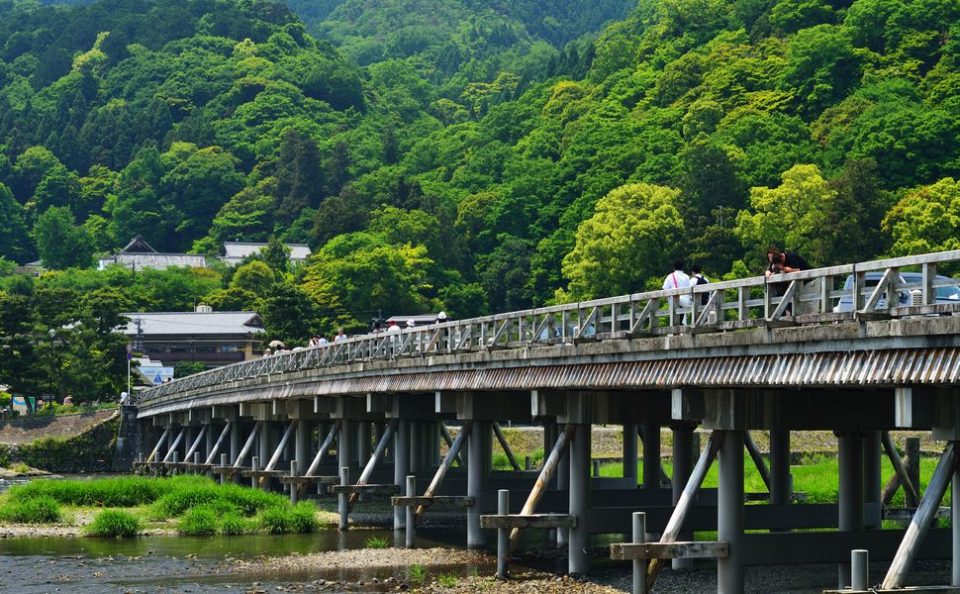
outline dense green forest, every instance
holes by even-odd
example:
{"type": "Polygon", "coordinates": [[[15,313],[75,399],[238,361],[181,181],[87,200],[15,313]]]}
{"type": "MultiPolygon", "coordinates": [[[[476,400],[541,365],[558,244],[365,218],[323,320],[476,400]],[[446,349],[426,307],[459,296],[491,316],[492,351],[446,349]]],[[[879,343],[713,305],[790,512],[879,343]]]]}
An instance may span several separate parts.
{"type": "Polygon", "coordinates": [[[32,0],[0,1],[0,308],[26,307],[37,327],[51,328],[50,291],[77,296],[108,292],[111,303],[143,308],[188,308],[202,300],[219,309],[254,308],[264,312],[270,335],[294,340],[341,325],[360,331],[374,314],[413,313],[443,309],[459,317],[639,290],[657,284],[674,256],[700,262],[711,277],[756,275],[765,246],[775,241],[819,265],[960,247],[960,4],[952,0],[534,0],[483,2],[479,0],[289,0],[115,0],[49,5],[32,0]],[[139,279],[123,271],[92,271],[94,254],[118,249],[139,233],[160,250],[216,253],[225,240],[307,241],[316,253],[306,266],[289,270],[280,257],[251,262],[236,270],[177,270],[139,279]],[[12,274],[13,265],[39,258],[53,271],[36,278],[12,274]]]}

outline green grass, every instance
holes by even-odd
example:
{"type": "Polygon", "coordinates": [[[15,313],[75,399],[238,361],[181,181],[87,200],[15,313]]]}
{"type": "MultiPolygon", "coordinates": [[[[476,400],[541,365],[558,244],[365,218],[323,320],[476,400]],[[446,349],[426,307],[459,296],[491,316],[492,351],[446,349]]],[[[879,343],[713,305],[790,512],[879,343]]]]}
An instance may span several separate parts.
{"type": "MultiPolygon", "coordinates": [[[[316,531],[319,527],[316,505],[309,501],[293,506],[282,495],[232,484],[220,485],[203,476],[180,476],[171,478],[125,477],[91,480],[39,480],[13,488],[1,500],[0,519],[20,523],[56,522],[61,520],[60,505],[84,508],[125,508],[125,514],[138,522],[135,534],[144,520],[163,522],[176,519],[176,531],[187,535],[244,534],[261,530],[276,534],[307,533],[316,531]]],[[[119,523],[114,510],[100,515],[105,519],[93,529],[96,535],[113,536],[112,525],[119,523]]]]}
{"type": "Polygon", "coordinates": [[[193,536],[209,536],[217,534],[218,530],[218,514],[212,506],[204,505],[199,505],[188,510],[181,516],[177,524],[177,532],[181,534],[193,536]]]}
{"type": "Polygon", "coordinates": [[[27,500],[17,501],[10,500],[0,508],[0,520],[16,523],[38,524],[45,523],[55,523],[60,521],[62,516],[60,506],[56,500],[48,496],[41,496],[27,500]]]}
{"type": "Polygon", "coordinates": [[[9,492],[9,496],[12,501],[24,501],[42,496],[49,496],[61,504],[82,507],[131,507],[150,503],[172,491],[213,482],[205,477],[183,475],[168,479],[157,479],[145,477],[123,477],[89,480],[35,480],[25,484],[12,487],[9,492]]]}
{"type": "Polygon", "coordinates": [[[291,534],[310,533],[315,532],[320,526],[316,519],[316,505],[311,501],[303,501],[292,507],[273,507],[265,510],[261,516],[260,524],[263,529],[272,534],[291,534]]]}
{"type": "Polygon", "coordinates": [[[437,577],[437,583],[441,586],[445,588],[452,588],[456,586],[459,580],[456,575],[446,574],[442,574],[437,577]]]}
{"type": "Polygon", "coordinates": [[[85,531],[89,536],[106,537],[132,537],[138,534],[142,525],[140,519],[133,514],[120,510],[107,509],[96,515],[92,523],[86,527],[85,531]]]}
{"type": "Polygon", "coordinates": [[[368,537],[365,542],[365,548],[376,549],[385,549],[390,548],[391,544],[389,540],[385,537],[368,537]]]}
{"type": "MultiPolygon", "coordinates": [[[[836,503],[838,499],[838,460],[834,457],[819,456],[810,459],[799,465],[791,465],[791,474],[793,478],[793,488],[795,493],[804,493],[809,503],[836,503]]],[[[762,493],[767,491],[759,473],[748,454],[744,455],[744,483],[745,491],[762,493]]],[[[920,458],[920,477],[921,489],[925,488],[937,464],[937,458],[920,458]]],[[[601,464],[600,477],[623,477],[622,463],[611,463],[601,464]]],[[[716,488],[718,484],[718,466],[715,461],[706,475],[703,486],[707,488],[716,488]]],[[[893,473],[893,467],[885,456],[881,459],[881,474],[885,482],[893,473]]],[[[903,505],[903,492],[899,489],[890,504],[895,507],[903,505]]],[[[665,460],[662,465],[668,477],[672,472],[672,464],[665,460]]],[[[637,476],[642,477],[644,464],[640,460],[637,470],[637,476]]],[[[941,505],[950,505],[950,494],[949,489],[941,505]]]]}
{"type": "Polygon", "coordinates": [[[408,570],[408,578],[410,582],[416,585],[423,584],[426,578],[427,572],[425,566],[418,564],[412,564],[408,570]]]}
{"type": "Polygon", "coordinates": [[[252,532],[255,528],[255,524],[249,520],[235,513],[226,513],[220,519],[220,525],[219,530],[222,535],[240,535],[252,532]]]}

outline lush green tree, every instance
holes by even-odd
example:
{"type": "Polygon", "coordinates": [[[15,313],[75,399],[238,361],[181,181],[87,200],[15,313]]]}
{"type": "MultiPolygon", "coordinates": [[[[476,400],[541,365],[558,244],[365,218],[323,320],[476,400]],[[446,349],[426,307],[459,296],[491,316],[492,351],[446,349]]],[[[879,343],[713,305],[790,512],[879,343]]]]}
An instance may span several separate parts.
{"type": "Polygon", "coordinates": [[[824,231],[827,227],[826,213],[832,209],[832,204],[837,198],[837,192],[822,176],[819,168],[814,165],[796,165],[781,175],[782,184],[777,188],[755,187],[750,189],[750,208],[739,213],[737,217],[736,232],[751,259],[747,262],[762,268],[759,260],[767,246],[772,244],[800,254],[813,265],[825,264],[829,253],[829,245],[824,231]]]}
{"type": "Polygon", "coordinates": [[[267,264],[260,260],[254,260],[238,267],[233,276],[231,281],[230,288],[238,289],[262,296],[266,295],[269,289],[273,286],[277,279],[274,270],[267,264]]]}
{"type": "Polygon", "coordinates": [[[425,293],[431,288],[426,284],[427,272],[434,263],[428,258],[424,246],[391,245],[378,235],[362,232],[339,236],[329,242],[314,255],[306,271],[304,289],[328,314],[327,319],[340,321],[353,328],[366,327],[366,321],[379,312],[386,314],[419,313],[433,309],[425,293]]]}
{"type": "Polygon", "coordinates": [[[573,299],[582,299],[623,294],[639,290],[646,279],[666,269],[671,257],[677,250],[684,228],[679,206],[680,190],[647,184],[629,184],[612,191],[597,203],[594,215],[579,226],[576,236],[576,246],[563,260],[563,274],[569,281],[568,292],[573,299]]]}
{"type": "Polygon", "coordinates": [[[933,184],[918,187],[908,192],[887,214],[883,221],[883,229],[892,236],[891,255],[909,255],[927,253],[944,250],[960,249],[960,182],[952,178],[944,178],[933,184]]]}
{"type": "Polygon", "coordinates": [[[261,314],[264,320],[265,332],[270,340],[279,339],[289,345],[300,344],[305,344],[313,334],[317,332],[319,318],[317,305],[304,289],[285,283],[274,284],[261,302],[261,314]]]}
{"type": "Polygon", "coordinates": [[[0,235],[0,256],[18,262],[24,262],[32,252],[32,248],[26,225],[24,223],[22,207],[15,199],[9,188],[0,183],[0,227],[3,231],[0,235]]]}
{"type": "Polygon", "coordinates": [[[53,269],[61,269],[73,267],[87,267],[92,264],[93,248],[93,241],[85,228],[76,226],[70,209],[66,207],[53,207],[41,214],[33,228],[33,235],[42,261],[45,267],[53,269]]]}

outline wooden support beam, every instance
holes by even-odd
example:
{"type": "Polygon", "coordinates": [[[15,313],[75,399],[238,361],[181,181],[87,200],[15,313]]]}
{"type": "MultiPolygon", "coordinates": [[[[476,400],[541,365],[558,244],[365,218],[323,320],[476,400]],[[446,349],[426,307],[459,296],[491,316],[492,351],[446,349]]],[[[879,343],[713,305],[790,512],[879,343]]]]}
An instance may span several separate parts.
{"type": "Polygon", "coordinates": [[[295,429],[297,422],[296,420],[290,422],[268,463],[264,470],[267,471],[272,471],[280,459],[288,441],[295,429]]]}
{"type": "Polygon", "coordinates": [[[202,425],[200,431],[193,442],[188,450],[185,455],[185,460],[191,460],[194,454],[198,448],[205,435],[209,425],[202,425]]]}
{"type": "Polygon", "coordinates": [[[503,515],[497,514],[495,515],[480,515],[481,528],[510,528],[516,530],[522,528],[535,528],[539,529],[556,528],[575,528],[577,524],[577,517],[564,514],[549,514],[503,515]]]}
{"type": "Polygon", "coordinates": [[[170,428],[166,427],[162,433],[155,446],[151,453],[145,462],[147,464],[154,462],[159,450],[166,441],[170,432],[170,428]]]}
{"type": "MultiPolygon", "coordinates": [[[[685,486],[659,542],[664,543],[676,542],[688,513],[693,506],[694,499],[705,477],[723,442],[724,432],[720,431],[713,431],[710,436],[685,486]]],[[[647,590],[652,590],[658,575],[664,565],[663,560],[657,559],[649,564],[647,576],[647,590]]]]}
{"type": "Polygon", "coordinates": [[[176,451],[176,449],[179,445],[186,431],[186,427],[181,427],[181,428],[173,442],[168,449],[167,453],[162,460],[163,463],[169,462],[171,458],[176,451]]]}
{"type": "Polygon", "coordinates": [[[208,455],[205,461],[206,465],[212,465],[216,459],[216,457],[222,445],[229,433],[232,425],[232,421],[227,421],[224,426],[224,428],[218,438],[208,455]]]}
{"type": "Polygon", "coordinates": [[[758,471],[761,479],[769,492],[771,485],[770,473],[760,451],[749,432],[745,432],[745,446],[750,455],[753,462],[758,471]]]}
{"type": "MultiPolygon", "coordinates": [[[[305,477],[313,477],[320,465],[322,458],[326,455],[333,443],[341,426],[342,421],[338,420],[332,425],[318,451],[310,466],[304,474],[305,477]]],[[[339,481],[339,477],[333,477],[337,480],[333,482],[339,481]]]]}
{"type": "Polygon", "coordinates": [[[670,559],[725,558],[729,553],[729,545],[725,542],[684,542],[678,541],[669,543],[618,543],[610,545],[610,558],[616,560],[651,559],[665,560],[670,559]]]}
{"type": "MultiPolygon", "coordinates": [[[[576,432],[576,424],[570,423],[565,426],[564,431],[559,433],[558,438],[546,461],[520,513],[521,516],[532,515],[555,471],[570,441],[576,432]]],[[[521,526],[513,527],[510,536],[510,542],[511,546],[515,545],[521,526]]]]}
{"type": "Polygon", "coordinates": [[[256,421],[247,440],[242,448],[233,464],[236,469],[242,466],[244,461],[249,454],[250,450],[251,450],[262,425],[262,421],[256,421]]]}
{"type": "Polygon", "coordinates": [[[951,442],[947,444],[916,512],[905,534],[902,542],[881,586],[883,588],[892,589],[901,587],[912,565],[914,559],[924,539],[949,483],[955,470],[956,457],[955,453],[957,442],[951,442]]]}
{"type": "MultiPolygon", "coordinates": [[[[466,421],[460,431],[457,437],[450,446],[447,454],[438,468],[430,484],[423,495],[427,498],[432,498],[444,479],[448,470],[452,465],[454,459],[458,458],[463,444],[472,431],[473,425],[473,421],[466,421]]],[[[426,506],[422,504],[417,507],[414,516],[414,521],[418,520],[425,511],[426,506]]]]}
{"type": "MultiPolygon", "coordinates": [[[[891,462],[900,485],[903,486],[906,497],[909,502],[911,498],[915,502],[920,500],[919,493],[916,486],[910,478],[903,460],[899,456],[894,443],[888,431],[881,432],[881,443],[887,455],[891,462]]],[[[884,496],[884,501],[887,501],[886,496],[884,496]]],[[[892,492],[888,495],[892,496],[892,492]]]]}
{"type": "Polygon", "coordinates": [[[435,507],[458,508],[463,509],[475,506],[475,498],[466,496],[424,496],[396,496],[391,498],[392,506],[399,507],[416,506],[425,508],[430,507],[435,507]]]}
{"type": "MultiPolygon", "coordinates": [[[[388,445],[392,439],[398,420],[392,419],[388,425],[360,476],[355,486],[361,486],[366,485],[380,460],[381,460],[388,445]]],[[[351,507],[355,504],[359,496],[359,492],[352,492],[347,505],[351,507]]]]}
{"type": "Polygon", "coordinates": [[[520,471],[521,467],[517,461],[501,428],[497,422],[493,422],[492,425],[493,431],[505,454],[514,471],[520,471]]]}
{"type": "Polygon", "coordinates": [[[339,477],[330,475],[328,476],[290,476],[281,476],[279,479],[281,483],[303,486],[304,485],[315,483],[333,485],[339,483],[339,477]]]}
{"type": "Polygon", "coordinates": [[[401,487],[391,484],[365,484],[363,485],[335,485],[330,488],[330,492],[336,494],[347,494],[362,493],[374,495],[387,495],[391,496],[401,493],[401,487]]]}

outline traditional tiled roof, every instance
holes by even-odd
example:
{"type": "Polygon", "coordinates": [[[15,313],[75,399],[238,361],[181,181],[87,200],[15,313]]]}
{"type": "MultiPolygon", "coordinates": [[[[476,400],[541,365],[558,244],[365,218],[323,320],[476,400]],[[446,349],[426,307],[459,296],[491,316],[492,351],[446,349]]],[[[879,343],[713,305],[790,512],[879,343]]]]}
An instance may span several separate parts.
{"type": "Polygon", "coordinates": [[[131,337],[137,335],[137,319],[141,320],[141,328],[145,337],[156,335],[251,335],[263,331],[263,323],[258,313],[254,312],[151,312],[147,313],[128,313],[122,314],[130,320],[123,333],[131,337]]]}

